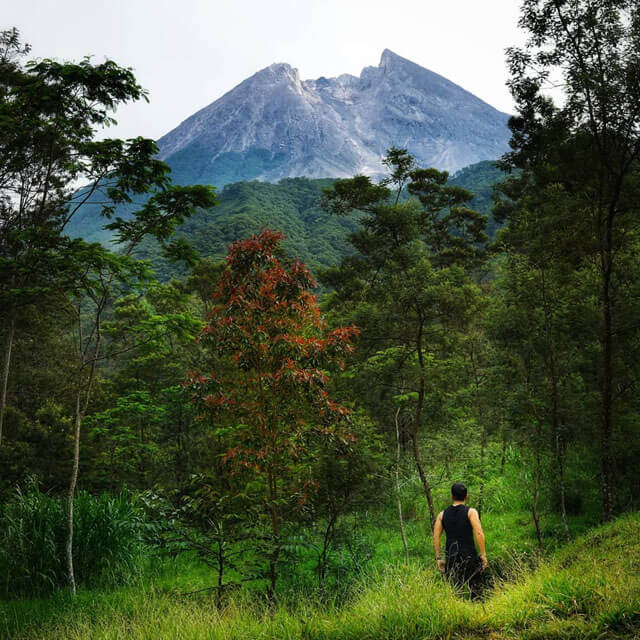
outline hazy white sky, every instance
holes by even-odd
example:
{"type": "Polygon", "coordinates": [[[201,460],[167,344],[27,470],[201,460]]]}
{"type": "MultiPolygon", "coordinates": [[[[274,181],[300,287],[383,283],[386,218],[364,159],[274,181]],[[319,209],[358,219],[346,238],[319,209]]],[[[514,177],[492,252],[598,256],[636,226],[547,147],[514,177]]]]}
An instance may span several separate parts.
{"type": "Polygon", "coordinates": [[[454,81],[502,111],[511,112],[514,107],[505,84],[507,77],[503,50],[523,40],[516,23],[521,0],[79,0],[0,0],[0,28],[19,27],[25,41],[31,43],[33,56],[76,60],[90,53],[96,62],[108,57],[125,66],[133,67],[141,84],[149,90],[151,103],[124,106],[116,116],[120,124],[109,132],[110,136],[128,137],[138,135],[157,138],[261,68],[275,62],[287,62],[299,69],[303,79],[351,73],[358,76],[363,66],[378,64],[382,49],[387,48],[454,81]]]}

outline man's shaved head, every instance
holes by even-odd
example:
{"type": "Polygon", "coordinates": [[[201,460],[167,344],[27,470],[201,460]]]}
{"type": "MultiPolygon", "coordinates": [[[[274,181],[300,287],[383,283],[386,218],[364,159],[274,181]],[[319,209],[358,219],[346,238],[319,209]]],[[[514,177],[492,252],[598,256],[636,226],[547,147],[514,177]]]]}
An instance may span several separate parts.
{"type": "Polygon", "coordinates": [[[466,486],[462,483],[454,483],[451,488],[451,493],[452,497],[456,500],[465,500],[467,496],[468,491],[466,486]]]}

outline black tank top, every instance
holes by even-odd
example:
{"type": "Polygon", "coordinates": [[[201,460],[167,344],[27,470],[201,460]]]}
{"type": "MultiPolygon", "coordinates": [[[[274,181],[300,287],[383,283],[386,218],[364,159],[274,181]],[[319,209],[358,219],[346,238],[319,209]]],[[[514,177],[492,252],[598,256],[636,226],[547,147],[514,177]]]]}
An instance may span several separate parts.
{"type": "Polygon", "coordinates": [[[473,530],[468,517],[469,508],[465,505],[451,505],[443,513],[442,522],[446,535],[446,553],[448,558],[455,556],[461,557],[476,556],[477,554],[473,538],[473,530]]]}

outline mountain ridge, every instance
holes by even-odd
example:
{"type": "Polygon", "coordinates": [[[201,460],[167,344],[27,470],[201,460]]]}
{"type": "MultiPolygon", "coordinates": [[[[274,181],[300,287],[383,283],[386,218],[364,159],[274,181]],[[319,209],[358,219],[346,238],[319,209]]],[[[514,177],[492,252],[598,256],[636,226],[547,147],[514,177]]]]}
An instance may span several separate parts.
{"type": "Polygon", "coordinates": [[[213,102],[195,113],[159,140],[160,156],[170,164],[176,181],[184,184],[202,182],[222,186],[227,183],[256,179],[274,182],[287,177],[344,177],[359,173],[376,176],[383,172],[381,160],[389,146],[407,147],[421,165],[454,171],[483,160],[494,160],[507,150],[509,135],[507,124],[508,116],[444,77],[385,48],[377,66],[366,66],[359,76],[344,74],[331,78],[301,79],[298,70],[286,62],[274,63],[256,72],[213,102]]]}

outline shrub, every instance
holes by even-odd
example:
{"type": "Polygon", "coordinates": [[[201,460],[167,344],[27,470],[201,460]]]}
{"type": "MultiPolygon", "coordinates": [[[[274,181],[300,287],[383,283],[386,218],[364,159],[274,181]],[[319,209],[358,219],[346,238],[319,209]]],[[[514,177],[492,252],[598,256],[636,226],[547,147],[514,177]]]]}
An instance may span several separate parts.
{"type": "MultiPolygon", "coordinates": [[[[65,498],[46,495],[39,490],[36,482],[30,481],[23,487],[17,488],[8,502],[0,507],[0,597],[26,596],[31,597],[44,595],[66,585],[66,571],[65,550],[67,515],[65,498]]],[[[130,493],[123,492],[117,496],[103,495],[96,497],[80,491],[74,502],[74,565],[77,583],[87,585],[106,585],[127,582],[139,574],[144,551],[143,536],[145,524],[138,506],[130,493]]]]}

